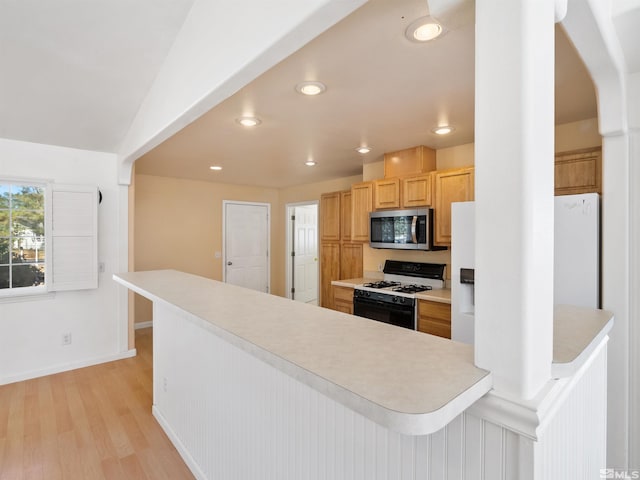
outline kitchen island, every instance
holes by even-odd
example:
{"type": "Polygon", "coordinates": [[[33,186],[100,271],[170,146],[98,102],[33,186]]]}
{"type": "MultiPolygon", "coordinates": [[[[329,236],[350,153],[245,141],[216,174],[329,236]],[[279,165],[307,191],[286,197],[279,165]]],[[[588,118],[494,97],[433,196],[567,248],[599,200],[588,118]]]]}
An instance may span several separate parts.
{"type": "Polygon", "coordinates": [[[197,478],[253,479],[258,478],[296,479],[309,478],[440,478],[474,463],[496,462],[509,451],[484,447],[485,420],[467,413],[492,387],[492,374],[474,366],[472,347],[459,343],[175,271],[168,270],[117,274],[115,280],[154,302],[154,414],[197,478]]]}

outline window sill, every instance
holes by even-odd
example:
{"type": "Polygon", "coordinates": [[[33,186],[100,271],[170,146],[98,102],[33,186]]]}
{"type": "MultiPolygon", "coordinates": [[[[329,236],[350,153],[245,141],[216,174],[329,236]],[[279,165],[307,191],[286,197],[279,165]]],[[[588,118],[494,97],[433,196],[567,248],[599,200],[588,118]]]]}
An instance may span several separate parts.
{"type": "Polygon", "coordinates": [[[0,304],[25,302],[51,299],[55,298],[55,292],[50,292],[45,289],[35,291],[25,292],[6,294],[7,295],[0,294],[0,304]]]}

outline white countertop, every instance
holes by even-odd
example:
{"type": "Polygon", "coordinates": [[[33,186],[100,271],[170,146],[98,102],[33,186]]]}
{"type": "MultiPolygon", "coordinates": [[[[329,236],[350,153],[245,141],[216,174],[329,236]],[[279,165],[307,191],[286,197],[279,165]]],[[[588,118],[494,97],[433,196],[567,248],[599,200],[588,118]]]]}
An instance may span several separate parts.
{"type": "Polygon", "coordinates": [[[380,424],[403,434],[420,435],[433,433],[441,429],[492,388],[491,373],[474,366],[472,346],[433,336],[250,290],[172,270],[114,274],[115,280],[155,302],[187,312],[200,319],[204,328],[380,424]]]}
{"type": "MultiPolygon", "coordinates": [[[[438,302],[443,303],[451,304],[451,289],[434,289],[428,291],[416,293],[416,298],[418,299],[438,302]]],[[[335,280],[330,283],[335,286],[340,286],[348,288],[354,288],[365,283],[371,283],[379,280],[380,279],[362,278],[356,278],[352,279],[335,280]]]]}

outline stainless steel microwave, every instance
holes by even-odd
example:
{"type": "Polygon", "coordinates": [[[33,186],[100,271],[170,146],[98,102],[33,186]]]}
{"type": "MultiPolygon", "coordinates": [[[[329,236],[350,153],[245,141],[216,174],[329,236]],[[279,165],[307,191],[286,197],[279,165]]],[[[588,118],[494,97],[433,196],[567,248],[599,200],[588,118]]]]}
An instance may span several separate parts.
{"type": "Polygon", "coordinates": [[[418,209],[370,212],[370,244],[371,248],[417,250],[439,250],[443,247],[433,247],[433,209],[424,208],[418,209]]]}

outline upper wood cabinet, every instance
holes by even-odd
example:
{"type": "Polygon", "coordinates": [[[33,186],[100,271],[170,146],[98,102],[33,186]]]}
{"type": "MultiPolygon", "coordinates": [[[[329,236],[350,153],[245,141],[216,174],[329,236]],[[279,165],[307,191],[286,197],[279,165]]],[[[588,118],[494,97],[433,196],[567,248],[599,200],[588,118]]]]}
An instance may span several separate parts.
{"type": "Polygon", "coordinates": [[[401,206],[404,208],[431,206],[432,202],[433,190],[432,185],[434,176],[431,174],[425,174],[401,178],[400,192],[401,190],[401,206]]]}
{"type": "Polygon", "coordinates": [[[436,169],[436,151],[425,146],[424,145],[393,152],[384,153],[384,175],[385,179],[429,172],[436,169]]]}
{"type": "Polygon", "coordinates": [[[369,214],[373,209],[374,187],[372,182],[360,182],[362,183],[353,184],[351,188],[351,241],[358,242],[369,242],[369,214]]]}
{"type": "Polygon", "coordinates": [[[555,195],[562,195],[588,193],[601,193],[601,147],[591,148],[559,153],[555,157],[555,195]]]}
{"type": "Polygon", "coordinates": [[[434,206],[435,222],[434,244],[448,247],[451,243],[451,203],[456,202],[472,201],[474,198],[474,167],[468,167],[460,169],[441,171],[435,172],[434,190],[435,196],[434,206]]]}
{"type": "Polygon", "coordinates": [[[351,190],[347,191],[341,192],[341,239],[344,241],[351,241],[352,213],[351,190]]]}
{"type": "Polygon", "coordinates": [[[376,180],[374,183],[374,190],[375,208],[376,210],[381,209],[400,208],[400,180],[397,178],[390,178],[392,179],[376,180]]]}
{"type": "Polygon", "coordinates": [[[320,201],[320,211],[321,241],[340,241],[341,213],[341,192],[332,192],[330,193],[322,194],[320,201]]]}

